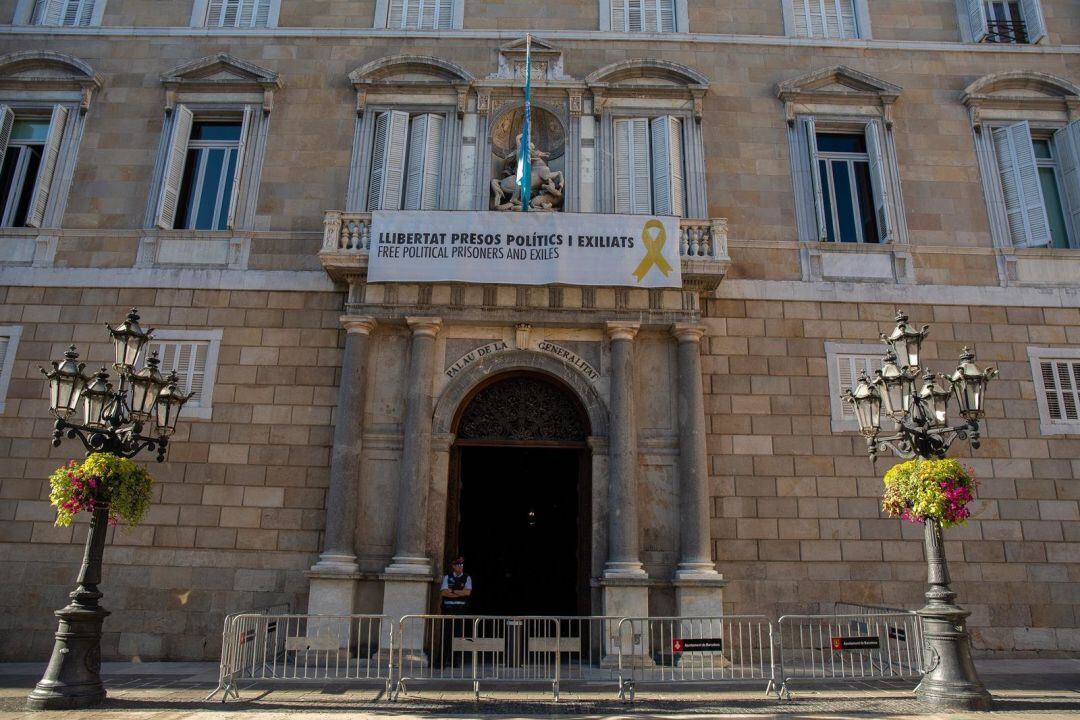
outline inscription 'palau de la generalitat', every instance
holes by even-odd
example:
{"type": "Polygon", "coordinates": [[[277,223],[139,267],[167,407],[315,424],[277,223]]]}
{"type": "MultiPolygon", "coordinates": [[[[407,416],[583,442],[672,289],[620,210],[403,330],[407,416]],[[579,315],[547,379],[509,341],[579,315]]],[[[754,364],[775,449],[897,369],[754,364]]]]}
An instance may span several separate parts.
{"type": "Polygon", "coordinates": [[[468,366],[477,360],[488,355],[502,351],[508,350],[509,346],[507,342],[500,340],[491,342],[485,345],[478,347],[462,356],[446,368],[445,373],[446,377],[451,379],[468,366]]]}
{"type": "Polygon", "coordinates": [[[594,382],[599,379],[599,373],[592,365],[575,353],[568,349],[547,341],[541,341],[536,349],[554,355],[578,370],[584,374],[589,380],[594,382]]]}

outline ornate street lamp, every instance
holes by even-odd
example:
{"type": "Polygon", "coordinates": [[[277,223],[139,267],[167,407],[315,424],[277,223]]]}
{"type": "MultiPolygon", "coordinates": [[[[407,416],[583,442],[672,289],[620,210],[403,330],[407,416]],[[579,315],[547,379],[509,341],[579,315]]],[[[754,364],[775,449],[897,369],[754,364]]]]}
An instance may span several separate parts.
{"type": "MultiPolygon", "coordinates": [[[[131,459],[145,449],[156,452],[156,460],[162,463],[181,408],[191,396],[182,394],[175,371],[167,379],[161,378],[156,352],[139,371],[135,370],[145,344],[151,339],[152,331],[143,332],[136,309],[132,309],[123,323],[109,330],[115,349],[114,369],[119,383],[113,384],[104,366],[90,378],[85,376],[74,345],[70,347],[61,363],[53,362],[51,371],[41,370],[50,383],[50,411],[55,416],[52,444],[59,447],[64,437],[80,440],[87,453],[104,452],[131,459]],[[82,422],[77,421],[80,402],[82,406],[82,422]]],[[[27,704],[30,709],[73,709],[95,705],[106,697],[100,677],[102,623],[109,613],[100,606],[101,565],[108,523],[108,506],[98,503],[93,512],[76,589],[70,595],[71,603],[55,613],[59,621],[52,654],[44,675],[30,695],[27,704]]]]}
{"type": "MultiPolygon", "coordinates": [[[[853,389],[845,389],[842,399],[852,404],[871,459],[875,461],[878,453],[890,450],[902,458],[943,458],[955,440],[969,440],[972,448],[978,449],[986,386],[998,372],[992,368],[981,370],[974,363],[974,354],[965,346],[956,371],[950,377],[924,370],[921,387],[916,389],[922,342],[929,333],[928,325],[916,330],[902,311],[897,312],[894,332],[880,337],[890,348],[870,387],[879,391],[869,393],[865,374],[853,389]],[[898,426],[882,437],[879,418],[881,403],[898,426]],[[962,422],[951,427],[948,422],[949,400],[955,399],[962,422]],[[902,368],[897,363],[899,356],[908,362],[902,368]]],[[[936,706],[950,708],[987,709],[992,699],[978,678],[971,656],[970,641],[965,625],[969,612],[956,605],[943,547],[942,527],[937,519],[925,519],[924,538],[928,569],[927,605],[918,611],[925,639],[923,679],[917,691],[920,699],[936,706]]]]}

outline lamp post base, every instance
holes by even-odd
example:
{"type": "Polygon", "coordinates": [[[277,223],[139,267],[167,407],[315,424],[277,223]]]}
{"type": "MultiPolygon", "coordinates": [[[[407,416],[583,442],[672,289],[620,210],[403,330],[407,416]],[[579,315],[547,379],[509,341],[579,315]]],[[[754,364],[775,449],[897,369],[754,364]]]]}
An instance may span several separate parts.
{"type": "Polygon", "coordinates": [[[33,710],[54,710],[87,708],[98,704],[105,699],[106,693],[100,677],[101,657],[100,645],[103,621],[111,613],[101,608],[86,608],[72,604],[54,613],[60,619],[53,650],[47,670],[27,699],[27,708],[33,710]]]}
{"type": "Polygon", "coordinates": [[[955,606],[940,606],[928,605],[917,611],[922,621],[925,639],[926,669],[917,693],[920,700],[937,708],[960,710],[988,710],[992,704],[992,697],[978,678],[971,655],[970,640],[964,623],[970,612],[955,606]]]}

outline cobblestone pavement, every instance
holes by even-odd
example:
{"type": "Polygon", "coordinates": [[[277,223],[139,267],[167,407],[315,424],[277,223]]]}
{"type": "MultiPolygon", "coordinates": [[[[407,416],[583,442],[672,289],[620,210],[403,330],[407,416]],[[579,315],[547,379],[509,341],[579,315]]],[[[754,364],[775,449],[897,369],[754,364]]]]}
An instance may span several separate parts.
{"type": "Polygon", "coordinates": [[[396,703],[388,701],[382,688],[347,686],[255,686],[241,690],[241,701],[203,700],[216,686],[216,665],[205,663],[106,664],[104,674],[110,697],[101,707],[82,711],[35,713],[24,710],[25,697],[38,678],[43,666],[30,664],[0,665],[0,720],[90,719],[95,720],[278,720],[301,716],[305,719],[369,716],[430,720],[441,717],[502,716],[520,718],[561,717],[594,720],[625,717],[699,718],[705,716],[815,718],[936,717],[947,718],[1080,718],[1080,660],[1057,661],[1000,661],[981,663],[981,677],[995,695],[995,706],[991,714],[966,713],[940,714],[916,701],[910,684],[877,685],[854,683],[794,687],[792,700],[781,702],[763,693],[764,689],[745,686],[724,692],[698,688],[640,687],[633,705],[617,700],[612,683],[563,688],[561,702],[553,703],[548,689],[539,684],[484,687],[478,704],[466,686],[411,685],[396,703]]]}

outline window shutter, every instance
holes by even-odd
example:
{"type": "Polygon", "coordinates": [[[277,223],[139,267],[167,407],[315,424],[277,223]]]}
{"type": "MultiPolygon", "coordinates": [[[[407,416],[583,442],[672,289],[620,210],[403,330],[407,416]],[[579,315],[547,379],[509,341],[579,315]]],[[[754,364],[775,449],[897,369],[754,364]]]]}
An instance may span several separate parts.
{"type": "Polygon", "coordinates": [[[892,236],[892,225],[891,215],[889,210],[888,187],[883,159],[883,144],[880,137],[881,133],[879,126],[873,122],[866,124],[865,134],[870,167],[870,173],[878,232],[878,241],[882,243],[888,242],[892,236]]]}
{"type": "Polygon", "coordinates": [[[1050,244],[1051,238],[1048,219],[1042,195],[1037,166],[1028,123],[1024,122],[993,129],[992,134],[994,142],[1010,235],[1015,246],[1022,247],[1046,246],[1050,244]]]}
{"type": "Polygon", "coordinates": [[[229,203],[226,227],[230,229],[235,229],[239,195],[244,169],[244,163],[246,155],[246,146],[255,118],[254,114],[255,109],[252,105],[245,106],[238,145],[236,149],[236,159],[229,199],[229,203]]]}
{"type": "Polygon", "coordinates": [[[6,336],[0,336],[0,371],[1,373],[5,363],[6,357],[10,344],[10,337],[6,336]]]}
{"type": "Polygon", "coordinates": [[[657,32],[659,25],[659,3],[663,0],[639,0],[642,4],[642,30],[648,32],[657,32]]]}
{"type": "Polygon", "coordinates": [[[156,351],[159,355],[161,373],[167,376],[172,370],[177,372],[181,391],[185,393],[195,393],[189,402],[191,406],[197,407],[205,405],[203,393],[209,344],[201,341],[190,342],[176,341],[151,341],[145,357],[156,351]]]}
{"type": "Polygon", "coordinates": [[[256,0],[236,0],[238,8],[237,13],[237,27],[247,28],[253,26],[253,20],[255,16],[255,8],[256,0]]]}
{"type": "Polygon", "coordinates": [[[805,214],[812,219],[808,229],[816,233],[815,240],[826,240],[827,234],[823,195],[816,141],[816,123],[813,117],[804,117],[797,120],[797,141],[801,143],[807,164],[805,175],[804,197],[798,199],[804,206],[805,214]]]}
{"type": "Polygon", "coordinates": [[[792,9],[791,11],[793,23],[791,30],[792,34],[796,36],[804,37],[809,35],[809,24],[807,10],[807,4],[809,0],[791,0],[792,9]]]}
{"type": "Polygon", "coordinates": [[[399,111],[389,111],[378,114],[376,122],[368,203],[368,210],[401,210],[402,188],[404,180],[406,148],[409,129],[409,116],[407,112],[399,111]]]}
{"type": "Polygon", "coordinates": [[[969,38],[971,42],[982,42],[988,34],[988,20],[985,0],[958,0],[959,6],[959,11],[963,25],[968,29],[969,38]]]}
{"type": "Polygon", "coordinates": [[[639,32],[643,30],[643,10],[642,5],[647,0],[627,0],[627,30],[631,32],[639,32]]]}
{"type": "Polygon", "coordinates": [[[412,119],[408,148],[408,166],[406,182],[405,210],[432,210],[438,208],[440,177],[441,179],[443,116],[434,114],[418,115],[412,119]]]}
{"type": "Polygon", "coordinates": [[[1029,43],[1037,43],[1045,37],[1046,33],[1044,20],[1041,9],[1040,0],[1020,0],[1021,12],[1026,27],[1029,43]]]}
{"type": "Polygon", "coordinates": [[[1040,363],[1044,391],[1050,419],[1061,421],[1080,421],[1080,362],[1059,360],[1055,361],[1046,360],[1040,363]]]}
{"type": "Polygon", "coordinates": [[[41,25],[56,26],[61,26],[65,14],[66,4],[65,0],[42,0],[43,9],[40,14],[39,22],[41,25]]]}
{"type": "Polygon", "coordinates": [[[13,131],[14,113],[11,108],[5,105],[0,105],[0,167],[2,167],[7,148],[13,131]]]}
{"type": "Polygon", "coordinates": [[[406,0],[391,0],[389,10],[389,14],[387,26],[392,29],[401,29],[403,26],[403,21],[405,14],[405,4],[406,0]]]}
{"type": "Polygon", "coordinates": [[[617,32],[623,32],[627,31],[627,10],[626,5],[630,0],[611,0],[611,30],[617,32]]]}
{"type": "Polygon", "coordinates": [[[619,213],[638,214],[647,214],[652,213],[649,142],[650,127],[647,117],[615,120],[615,211],[619,213]]]}
{"type": "Polygon", "coordinates": [[[683,165],[681,132],[682,124],[679,118],[670,115],[651,119],[652,149],[652,174],[654,209],[655,214],[681,216],[685,214],[683,165]]]}
{"type": "Polygon", "coordinates": [[[449,29],[452,27],[453,15],[453,0],[436,0],[436,11],[435,15],[436,29],[449,29]]]}
{"type": "Polygon", "coordinates": [[[193,114],[185,105],[177,105],[174,110],[174,116],[162,179],[162,186],[156,216],[156,226],[163,229],[169,229],[173,227],[186,159],[188,143],[190,139],[193,122],[193,114]]]}
{"type": "Polygon", "coordinates": [[[419,0],[420,4],[419,15],[419,28],[424,29],[433,29],[435,26],[435,20],[436,10],[435,6],[436,0],[419,0]]]}
{"type": "Polygon", "coordinates": [[[270,0],[257,0],[257,4],[254,21],[254,24],[259,27],[264,27],[268,26],[270,10],[270,0]]]}
{"type": "Polygon", "coordinates": [[[220,27],[222,23],[222,13],[224,0],[209,0],[207,14],[206,27],[220,27]]]}
{"type": "MultiPolygon", "coordinates": [[[[1066,197],[1066,211],[1069,228],[1074,243],[1080,243],[1080,121],[1075,121],[1054,134],[1054,145],[1062,178],[1063,192],[1066,197]]],[[[0,154],[0,162],[2,162],[2,154],[0,154]]]]}
{"type": "Polygon", "coordinates": [[[836,0],[838,7],[840,36],[844,38],[858,38],[859,34],[856,16],[854,0],[836,0]]]}
{"type": "Polygon", "coordinates": [[[41,227],[44,217],[50,189],[52,184],[69,113],[68,108],[57,104],[53,109],[40,165],[35,183],[35,188],[30,204],[26,224],[32,227],[41,227]]]}
{"type": "Polygon", "coordinates": [[[659,32],[676,32],[675,11],[675,0],[658,0],[660,5],[659,10],[660,21],[659,32]]]}
{"type": "MultiPolygon", "coordinates": [[[[864,371],[872,377],[873,373],[879,366],[879,361],[876,357],[868,355],[846,355],[838,354],[834,357],[837,364],[837,375],[839,387],[832,390],[838,395],[847,389],[854,389],[859,377],[860,373],[864,371]]],[[[846,402],[840,402],[841,415],[842,419],[855,419],[853,406],[846,402]]]]}

